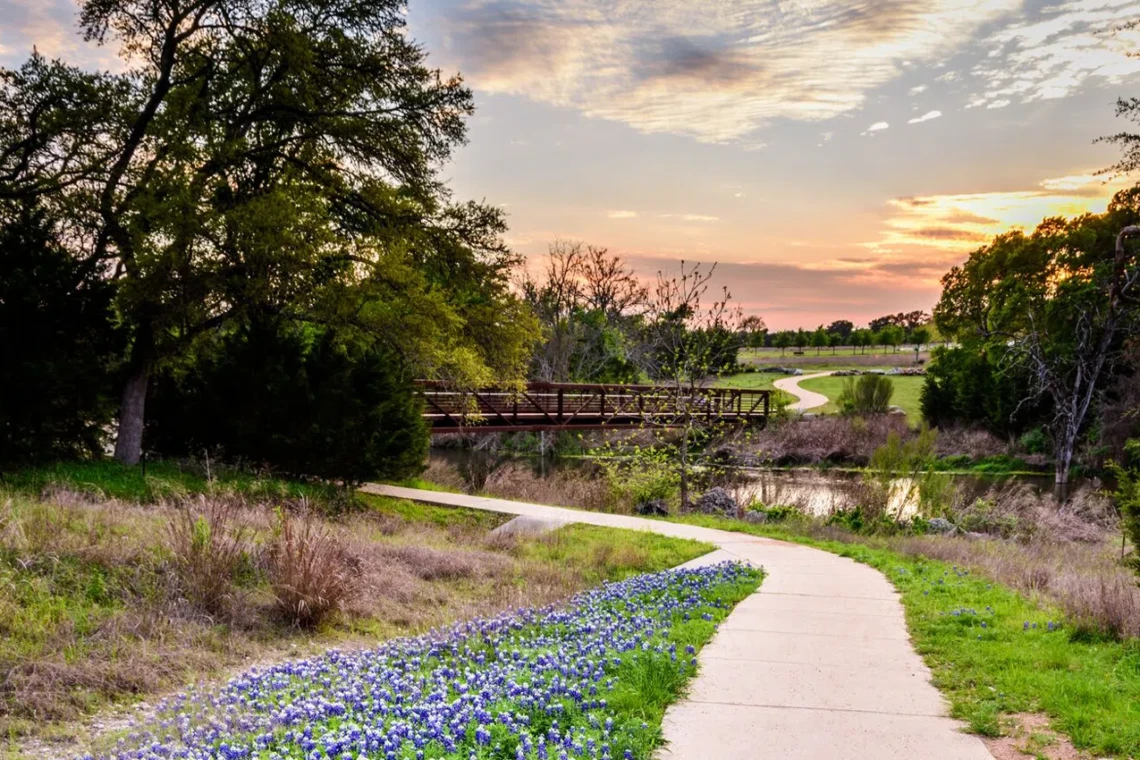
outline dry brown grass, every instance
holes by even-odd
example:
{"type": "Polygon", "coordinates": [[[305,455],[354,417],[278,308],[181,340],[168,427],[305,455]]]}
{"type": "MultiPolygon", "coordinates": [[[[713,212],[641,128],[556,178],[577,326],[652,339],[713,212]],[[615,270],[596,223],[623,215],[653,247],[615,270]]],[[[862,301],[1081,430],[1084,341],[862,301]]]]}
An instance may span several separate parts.
{"type": "Polygon", "coordinates": [[[592,476],[590,463],[582,463],[581,468],[563,469],[556,469],[544,477],[537,474],[529,462],[516,459],[504,458],[494,463],[483,476],[481,485],[475,486],[462,474],[456,465],[440,458],[432,458],[423,476],[425,480],[447,488],[473,493],[483,493],[495,497],[540,504],[546,504],[600,511],[628,511],[629,506],[616,503],[612,490],[604,478],[592,476]]]}
{"type": "Polygon", "coordinates": [[[888,547],[906,554],[931,558],[969,567],[1002,584],[1029,594],[1039,594],[1056,604],[1080,627],[1124,638],[1140,637],[1140,589],[1134,577],[1120,561],[1119,546],[1107,543],[1055,542],[925,536],[887,539],[888,547]]]}
{"type": "Polygon", "coordinates": [[[292,626],[313,627],[344,609],[358,589],[361,568],[359,559],[349,552],[344,542],[311,512],[298,519],[282,512],[276,533],[263,551],[264,563],[278,611],[292,626]]]}
{"type": "Polygon", "coordinates": [[[749,453],[758,460],[780,464],[815,464],[828,462],[866,464],[876,449],[886,444],[888,436],[893,432],[907,439],[911,434],[906,418],[899,415],[883,415],[866,418],[824,416],[790,421],[768,426],[754,435],[749,453]]]}
{"type": "Polygon", "coordinates": [[[239,507],[235,500],[203,496],[198,496],[176,505],[168,528],[169,538],[168,543],[180,592],[189,603],[203,613],[218,619],[228,619],[234,606],[234,579],[242,565],[249,562],[250,537],[248,527],[239,523],[236,513],[239,507]]]}

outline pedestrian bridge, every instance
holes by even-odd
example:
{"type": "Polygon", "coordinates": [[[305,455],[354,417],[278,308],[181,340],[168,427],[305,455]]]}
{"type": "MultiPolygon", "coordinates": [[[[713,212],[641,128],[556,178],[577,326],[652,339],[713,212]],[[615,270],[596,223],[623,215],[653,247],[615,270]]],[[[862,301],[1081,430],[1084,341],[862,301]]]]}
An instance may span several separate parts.
{"type": "Polygon", "coordinates": [[[463,390],[439,381],[416,381],[417,388],[424,401],[424,414],[432,433],[533,431],[652,427],[676,427],[691,419],[710,424],[727,423],[765,424],[770,411],[770,391],[732,388],[674,388],[650,385],[530,383],[523,388],[463,390]]]}

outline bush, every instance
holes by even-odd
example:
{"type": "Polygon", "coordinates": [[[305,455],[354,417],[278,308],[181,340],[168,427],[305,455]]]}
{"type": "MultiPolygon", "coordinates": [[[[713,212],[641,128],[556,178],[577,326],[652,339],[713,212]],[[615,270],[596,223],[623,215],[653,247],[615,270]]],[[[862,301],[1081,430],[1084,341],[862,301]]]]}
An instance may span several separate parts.
{"type": "Polygon", "coordinates": [[[844,380],[843,388],[837,403],[843,414],[886,414],[889,410],[894,390],[893,382],[886,376],[871,374],[855,377],[849,377],[844,380]]]}
{"type": "Polygon", "coordinates": [[[992,433],[1003,438],[1017,435],[1042,423],[1048,418],[1048,401],[1044,399],[1031,403],[1022,402],[1031,397],[1030,382],[1024,370],[1013,367],[998,367],[994,358],[985,352],[959,347],[953,348],[939,347],[932,352],[932,360],[928,368],[921,396],[923,416],[928,424],[942,428],[963,424],[982,424],[992,433]]]}
{"type": "Polygon", "coordinates": [[[3,220],[0,230],[0,400],[0,462],[18,462],[54,458],[68,458],[99,454],[105,430],[116,409],[113,394],[114,369],[123,349],[122,336],[112,323],[113,285],[71,257],[55,243],[51,222],[37,209],[22,208],[3,220]]]}
{"type": "Polygon", "coordinates": [[[360,567],[347,552],[339,540],[322,527],[311,514],[298,523],[284,513],[280,513],[275,539],[266,550],[265,565],[275,597],[277,609],[286,620],[298,627],[316,626],[331,614],[341,610],[357,589],[360,567]]]}
{"type": "Polygon", "coordinates": [[[149,408],[148,446],[165,455],[183,456],[211,451],[225,459],[267,466],[288,475],[341,480],[350,484],[372,479],[403,479],[420,473],[427,455],[428,437],[418,398],[401,361],[381,347],[342,339],[331,331],[255,324],[200,347],[185,366],[171,368],[160,377],[149,408]]]}
{"type": "Polygon", "coordinates": [[[1122,466],[1114,462],[1109,462],[1110,469],[1116,477],[1118,484],[1112,498],[1120,512],[1122,520],[1122,528],[1132,545],[1133,551],[1128,560],[1133,569],[1140,575],[1140,439],[1130,439],[1125,446],[1125,452],[1127,457],[1126,466],[1122,466]]]}
{"type": "Polygon", "coordinates": [[[169,525],[169,547],[173,555],[180,590],[184,598],[200,611],[213,617],[226,617],[231,609],[233,582],[241,567],[248,561],[248,532],[234,524],[234,504],[232,500],[210,498],[203,496],[194,501],[183,504],[176,518],[169,525]]]}
{"type": "Polygon", "coordinates": [[[1030,454],[1048,454],[1051,447],[1051,441],[1048,435],[1042,427],[1037,427],[1028,431],[1021,436],[1019,440],[1019,444],[1024,450],[1030,454]]]}

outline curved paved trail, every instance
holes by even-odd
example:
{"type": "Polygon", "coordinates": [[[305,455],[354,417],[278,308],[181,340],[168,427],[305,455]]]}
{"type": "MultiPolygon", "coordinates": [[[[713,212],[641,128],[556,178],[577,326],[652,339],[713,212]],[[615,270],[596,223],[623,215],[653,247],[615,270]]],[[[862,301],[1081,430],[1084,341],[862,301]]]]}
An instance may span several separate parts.
{"type": "Polygon", "coordinates": [[[816,378],[830,376],[833,372],[828,371],[816,373],[783,378],[773,381],[773,387],[795,396],[798,400],[794,403],[789,405],[788,410],[802,412],[825,405],[829,402],[829,398],[822,394],[799,387],[800,381],[816,378]]]}
{"type": "Polygon", "coordinates": [[[665,760],[993,760],[979,738],[961,733],[959,724],[947,717],[945,703],[930,681],[930,673],[911,646],[897,593],[886,578],[872,568],[823,551],[771,539],[656,520],[382,485],[367,485],[368,492],[426,502],[562,521],[648,531],[714,543],[719,549],[689,564],[705,564],[733,558],[765,567],[768,574],[759,592],[741,601],[700,656],[701,667],[685,699],[668,708],[663,730],[668,744],[659,756],[665,760]]]}

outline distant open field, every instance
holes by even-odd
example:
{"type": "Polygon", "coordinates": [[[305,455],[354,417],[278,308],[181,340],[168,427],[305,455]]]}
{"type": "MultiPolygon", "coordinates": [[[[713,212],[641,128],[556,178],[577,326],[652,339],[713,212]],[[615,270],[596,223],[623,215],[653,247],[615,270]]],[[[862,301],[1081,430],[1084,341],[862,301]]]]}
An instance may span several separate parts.
{"type": "MultiPolygon", "coordinates": [[[[899,407],[906,411],[908,420],[912,425],[918,424],[922,418],[920,399],[922,388],[925,378],[921,376],[894,376],[890,378],[894,386],[894,393],[891,399],[891,404],[899,407]]],[[[841,393],[845,377],[828,376],[801,381],[800,387],[826,395],[831,401],[825,406],[810,410],[814,413],[833,414],[838,412],[836,401],[841,393]]]]}
{"type": "MultiPolygon", "coordinates": [[[[834,355],[831,348],[821,350],[818,356],[814,348],[805,349],[804,354],[797,357],[790,348],[782,355],[780,349],[768,348],[756,349],[752,348],[742,349],[739,353],[739,361],[743,363],[797,367],[819,371],[858,367],[876,367],[887,368],[911,366],[915,364],[915,353],[912,347],[902,347],[896,352],[892,349],[867,349],[866,353],[857,352],[853,354],[852,348],[836,348],[834,355]]],[[[917,355],[920,360],[925,361],[929,359],[929,351],[924,350],[917,355]]]]}

